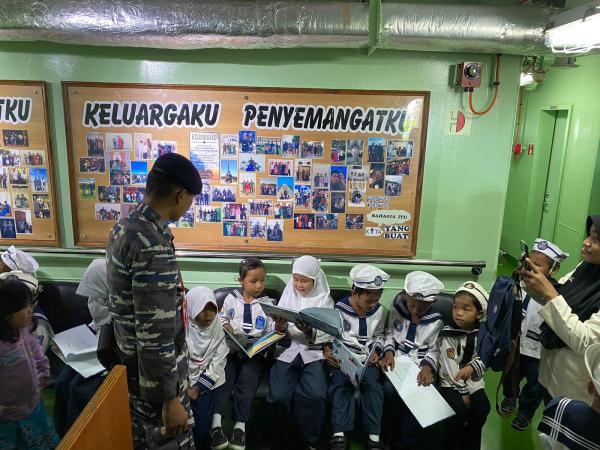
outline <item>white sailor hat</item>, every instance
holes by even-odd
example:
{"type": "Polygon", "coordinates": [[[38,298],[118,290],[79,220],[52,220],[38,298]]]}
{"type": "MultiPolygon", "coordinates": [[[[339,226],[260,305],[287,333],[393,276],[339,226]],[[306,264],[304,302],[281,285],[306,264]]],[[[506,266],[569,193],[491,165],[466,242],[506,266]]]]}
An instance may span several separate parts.
{"type": "Polygon", "coordinates": [[[536,238],[533,244],[532,250],[545,254],[558,264],[562,263],[570,254],[564,252],[556,245],[549,241],[540,238],[536,238]]]}
{"type": "Polygon", "coordinates": [[[3,262],[12,270],[19,270],[26,273],[33,273],[37,271],[39,267],[39,265],[35,259],[26,253],[18,249],[13,245],[0,255],[3,262]]]}
{"type": "Polygon", "coordinates": [[[372,265],[366,264],[358,264],[351,269],[350,273],[350,277],[354,285],[359,288],[377,290],[383,288],[385,283],[389,280],[390,276],[387,273],[372,265]]]}
{"type": "Polygon", "coordinates": [[[600,395],[600,343],[596,343],[589,346],[586,350],[584,356],[585,363],[588,370],[590,376],[599,395],[600,395]]]}
{"type": "Polygon", "coordinates": [[[472,295],[477,299],[481,306],[484,315],[486,314],[488,303],[489,295],[487,291],[479,284],[473,281],[467,281],[460,286],[456,291],[454,295],[458,294],[460,292],[467,292],[472,295]]]}
{"type": "Polygon", "coordinates": [[[434,276],[426,272],[420,271],[414,271],[407,274],[405,278],[404,290],[411,296],[416,298],[418,300],[429,302],[433,302],[438,294],[442,291],[444,287],[443,283],[434,276]]]}

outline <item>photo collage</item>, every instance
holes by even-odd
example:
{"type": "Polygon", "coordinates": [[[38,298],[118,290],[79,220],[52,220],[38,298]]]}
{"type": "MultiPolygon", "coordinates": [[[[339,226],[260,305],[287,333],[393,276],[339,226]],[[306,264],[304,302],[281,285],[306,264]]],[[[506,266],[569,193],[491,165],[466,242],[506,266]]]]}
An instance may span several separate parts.
{"type": "MultiPolygon", "coordinates": [[[[238,237],[284,242],[284,222],[290,221],[290,230],[365,230],[365,215],[376,205],[390,206],[390,198],[402,196],[403,178],[410,176],[414,142],[407,140],[367,137],[360,139],[302,140],[300,135],[285,135],[274,137],[262,137],[252,130],[242,130],[237,133],[189,132],[189,157],[203,179],[203,191],[195,197],[193,205],[173,227],[192,228],[199,223],[216,223],[223,237],[238,237]]],[[[79,158],[79,199],[95,201],[95,219],[101,221],[115,221],[127,215],[144,197],[144,187],[154,159],[165,153],[178,151],[178,142],[171,140],[155,140],[150,133],[111,133],[87,132],[87,154],[79,158]],[[96,178],[99,173],[109,182],[105,186],[96,178]]]]}
{"type": "Polygon", "coordinates": [[[29,134],[27,130],[12,130],[3,129],[0,150],[0,238],[5,239],[29,238],[34,232],[35,226],[34,220],[43,220],[52,219],[54,214],[51,201],[47,151],[30,148],[29,139],[29,134]]]}

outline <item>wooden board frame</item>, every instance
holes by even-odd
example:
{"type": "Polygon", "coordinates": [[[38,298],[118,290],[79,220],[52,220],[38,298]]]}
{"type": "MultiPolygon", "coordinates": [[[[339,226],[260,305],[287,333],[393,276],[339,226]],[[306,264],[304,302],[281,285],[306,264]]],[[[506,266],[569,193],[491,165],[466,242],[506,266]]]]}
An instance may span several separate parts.
{"type": "MultiPolygon", "coordinates": [[[[0,80],[0,90],[3,86],[16,87],[31,87],[36,95],[38,88],[42,100],[41,111],[43,124],[40,125],[46,137],[41,141],[45,144],[46,160],[46,164],[42,165],[47,169],[49,193],[47,193],[51,202],[50,208],[51,212],[51,219],[35,219],[34,214],[33,197],[31,197],[31,204],[29,209],[32,216],[32,237],[28,238],[23,234],[17,234],[17,239],[5,239],[0,237],[0,244],[5,245],[31,245],[53,247],[58,247],[60,243],[60,233],[58,221],[58,208],[54,167],[54,159],[51,133],[47,85],[45,81],[27,80],[0,80]],[[36,227],[39,231],[39,221],[45,221],[45,226],[42,232],[36,232],[36,227]],[[45,237],[40,235],[45,233],[45,237]]],[[[0,123],[0,129],[19,128],[27,128],[27,125],[8,125],[4,123],[0,123]]],[[[20,149],[20,151],[31,150],[41,150],[29,146],[20,149]]],[[[3,144],[2,136],[0,136],[0,147],[5,148],[3,144]]]]}
{"type": "MultiPolygon", "coordinates": [[[[192,250],[261,253],[308,253],[334,255],[391,256],[415,256],[418,234],[429,108],[430,93],[426,91],[382,91],[292,88],[271,88],[159,84],[62,82],[69,165],[69,171],[75,178],[71,180],[71,204],[75,245],[83,247],[103,247],[106,242],[103,238],[86,239],[86,234],[81,230],[90,228],[81,224],[79,202],[79,177],[84,177],[86,173],[78,174],[78,159],[81,155],[75,151],[81,136],[74,137],[74,127],[80,132],[82,127],[79,122],[81,115],[72,113],[73,97],[77,90],[98,89],[120,90],[124,89],[138,91],[142,97],[152,90],[171,91],[176,95],[178,91],[226,93],[247,94],[244,98],[264,95],[279,94],[305,96],[356,96],[417,97],[421,99],[420,119],[418,123],[418,139],[414,140],[414,146],[418,154],[414,162],[418,162],[418,170],[409,172],[417,179],[414,188],[414,200],[410,225],[410,246],[402,251],[388,247],[392,240],[386,240],[387,245],[385,249],[374,249],[360,244],[351,249],[347,248],[325,247],[321,244],[303,241],[296,245],[269,241],[235,237],[222,237],[217,241],[207,239],[206,243],[198,244],[198,240],[202,239],[200,232],[193,238],[181,237],[191,229],[173,229],[178,249],[192,250]],[[231,245],[228,240],[236,239],[239,244],[231,245]]],[[[235,133],[243,128],[240,120],[236,131],[218,128],[209,130],[188,128],[174,128],[172,133],[189,133],[194,131],[205,132],[216,132],[220,134],[235,133]]],[[[285,130],[275,130],[278,136],[290,134],[297,135],[304,135],[308,133],[290,128],[285,130]]],[[[115,128],[86,129],[89,132],[116,133],[115,128]]],[[[124,133],[150,133],[142,128],[122,129],[124,133]]],[[[375,136],[357,133],[357,137],[367,142],[367,137],[382,137],[374,132],[375,136]]],[[[344,227],[345,221],[339,220],[339,231],[346,231],[344,227]]],[[[335,240],[339,235],[333,231],[325,231],[335,240]]],[[[333,164],[329,161],[315,160],[314,164],[333,164]]],[[[370,238],[365,237],[362,231],[362,244],[368,243],[370,238]]],[[[328,133],[328,140],[336,139],[336,133],[328,133]]],[[[274,134],[265,131],[257,130],[257,135],[274,134]]],[[[307,101],[303,104],[327,104],[307,101]]],[[[179,147],[182,137],[171,139],[177,141],[179,147]]],[[[196,224],[195,230],[199,230],[204,224],[196,224]]],[[[134,100],[120,96],[117,100],[134,100]]],[[[368,168],[370,164],[363,159],[363,165],[368,168]]],[[[308,231],[309,233],[325,232],[322,230],[308,231]]],[[[365,226],[367,226],[366,216],[368,212],[365,207],[365,226]]],[[[389,136],[388,138],[401,140],[400,137],[389,136]]],[[[188,157],[190,153],[180,152],[188,157]]],[[[111,101],[110,97],[101,99],[111,101]]],[[[373,222],[368,226],[377,226],[373,222]]],[[[106,228],[106,237],[110,228],[106,228]]],[[[184,141],[189,144],[187,136],[184,141]]],[[[280,155],[275,158],[286,158],[280,155]]],[[[152,97],[157,101],[163,100],[152,97]]]]}

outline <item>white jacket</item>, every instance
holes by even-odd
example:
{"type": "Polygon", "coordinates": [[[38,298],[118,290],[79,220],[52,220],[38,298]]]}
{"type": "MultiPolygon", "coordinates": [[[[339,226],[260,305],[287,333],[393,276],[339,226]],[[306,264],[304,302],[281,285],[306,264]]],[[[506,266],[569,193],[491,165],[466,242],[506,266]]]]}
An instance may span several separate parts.
{"type": "Polygon", "coordinates": [[[225,383],[225,368],[227,356],[229,352],[229,347],[224,336],[216,342],[210,344],[209,349],[202,358],[198,358],[192,355],[188,355],[188,369],[190,386],[195,386],[206,392],[217,388],[225,383]]]}

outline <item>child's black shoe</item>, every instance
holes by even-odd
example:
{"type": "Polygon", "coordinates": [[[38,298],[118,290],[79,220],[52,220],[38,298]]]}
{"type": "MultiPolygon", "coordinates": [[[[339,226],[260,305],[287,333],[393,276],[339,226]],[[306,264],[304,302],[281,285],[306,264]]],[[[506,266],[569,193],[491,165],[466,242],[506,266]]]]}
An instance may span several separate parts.
{"type": "Polygon", "coordinates": [[[503,417],[507,417],[511,415],[514,411],[516,404],[515,400],[513,398],[509,397],[505,397],[499,406],[500,414],[503,417]]]}
{"type": "Polygon", "coordinates": [[[239,428],[234,428],[232,434],[231,438],[229,442],[229,448],[233,450],[245,450],[245,432],[239,428]]]}
{"type": "Polygon", "coordinates": [[[227,448],[229,444],[227,437],[225,436],[221,427],[215,427],[209,431],[211,450],[222,450],[227,448]]]}
{"type": "Polygon", "coordinates": [[[346,450],[346,440],[344,436],[333,436],[330,442],[330,449],[333,450],[346,450]]]}
{"type": "Polygon", "coordinates": [[[514,418],[511,424],[513,428],[514,428],[519,431],[524,431],[528,429],[531,421],[532,420],[523,415],[519,414],[516,418],[514,418]]]}

